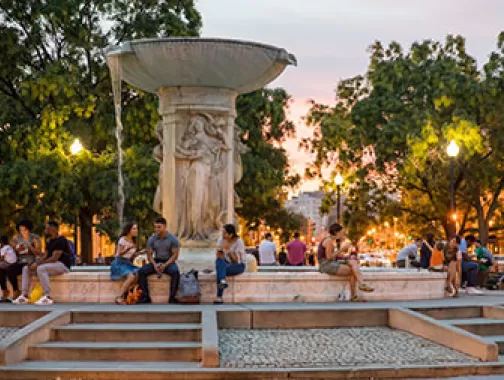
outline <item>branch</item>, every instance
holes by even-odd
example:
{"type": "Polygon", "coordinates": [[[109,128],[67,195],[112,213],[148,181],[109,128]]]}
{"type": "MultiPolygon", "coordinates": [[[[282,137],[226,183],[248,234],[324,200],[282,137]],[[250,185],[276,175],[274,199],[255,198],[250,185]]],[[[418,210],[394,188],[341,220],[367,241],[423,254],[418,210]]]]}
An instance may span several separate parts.
{"type": "Polygon", "coordinates": [[[485,222],[488,224],[495,211],[499,205],[499,197],[501,192],[504,187],[504,178],[501,178],[497,187],[494,192],[492,197],[492,201],[488,210],[487,214],[485,218],[485,222]]]}

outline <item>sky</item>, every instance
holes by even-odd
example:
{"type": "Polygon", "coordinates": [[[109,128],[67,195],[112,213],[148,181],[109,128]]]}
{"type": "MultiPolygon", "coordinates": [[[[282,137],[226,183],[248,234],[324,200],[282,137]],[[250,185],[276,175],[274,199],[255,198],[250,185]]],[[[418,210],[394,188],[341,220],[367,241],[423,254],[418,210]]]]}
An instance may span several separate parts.
{"type": "MultiPolygon", "coordinates": [[[[202,36],[232,38],[261,42],[284,48],[297,57],[298,67],[289,66],[280,77],[271,83],[269,87],[283,87],[293,98],[288,117],[296,123],[297,137],[282,144],[287,151],[291,165],[301,175],[310,158],[305,152],[299,152],[298,142],[301,138],[310,136],[313,130],[305,125],[302,118],[308,111],[308,100],[329,104],[334,102],[335,95],[334,90],[339,80],[365,73],[368,63],[367,48],[378,39],[384,44],[397,40],[405,48],[415,41],[427,39],[444,40],[447,34],[460,34],[465,37],[467,50],[482,66],[491,51],[495,49],[498,34],[504,30],[504,0],[424,0],[420,1],[378,0],[197,0],[197,6],[203,17],[202,36]]],[[[318,188],[318,181],[303,181],[300,190],[314,190],[318,188]]]]}

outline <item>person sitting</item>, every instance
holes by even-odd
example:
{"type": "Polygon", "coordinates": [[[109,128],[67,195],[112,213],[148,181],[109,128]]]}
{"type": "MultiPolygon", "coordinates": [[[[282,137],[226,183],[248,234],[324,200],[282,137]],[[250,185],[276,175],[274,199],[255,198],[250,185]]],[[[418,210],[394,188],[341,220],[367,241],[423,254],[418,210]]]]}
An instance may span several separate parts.
{"type": "Polygon", "coordinates": [[[406,264],[409,259],[410,261],[410,265],[417,268],[421,266],[418,260],[418,251],[421,247],[423,243],[423,239],[417,238],[415,242],[405,247],[398,252],[396,259],[396,266],[399,268],[406,268],[406,264]]]}
{"type": "Polygon", "coordinates": [[[246,256],[244,244],[242,240],[237,234],[235,226],[231,224],[227,224],[223,226],[222,237],[217,241],[216,270],[217,292],[217,296],[213,303],[218,304],[222,304],[224,291],[228,286],[226,279],[227,276],[235,276],[241,274],[245,271],[246,256]]]}
{"type": "Polygon", "coordinates": [[[111,280],[114,281],[124,280],[119,294],[115,300],[116,304],[126,304],[125,298],[128,290],[137,280],[137,273],[139,268],[133,264],[134,259],[141,253],[136,250],[136,240],[138,233],[138,227],[136,223],[127,223],[121,232],[116,251],[116,257],[111,265],[111,280]]]}
{"type": "Polygon", "coordinates": [[[29,300],[28,298],[30,290],[31,278],[31,272],[36,271],[41,286],[43,290],[43,296],[34,304],[41,305],[50,305],[54,303],[51,297],[51,293],[49,277],[69,273],[72,262],[72,254],[67,239],[63,236],[59,236],[59,226],[57,222],[53,221],[49,221],[46,225],[45,234],[50,238],[46,243],[46,253],[42,258],[31,264],[23,267],[22,276],[22,294],[12,302],[16,304],[26,304],[29,300]]]}
{"type": "Polygon", "coordinates": [[[15,293],[19,293],[17,277],[17,271],[15,268],[17,261],[17,256],[15,250],[9,245],[8,236],[0,236],[0,287],[2,290],[2,297],[0,300],[0,302],[11,302],[12,300],[10,297],[9,291],[7,287],[7,278],[11,284],[16,298],[20,295],[15,293]]]}
{"type": "Polygon", "coordinates": [[[263,266],[271,266],[276,265],[276,247],[274,243],[273,244],[273,239],[272,234],[268,232],[265,236],[265,240],[261,243],[258,250],[259,254],[259,264],[263,266]]]}
{"type": "Polygon", "coordinates": [[[149,292],[147,277],[156,273],[160,279],[163,273],[170,275],[170,290],[169,303],[178,303],[176,297],[180,276],[179,268],[176,262],[179,256],[180,246],[179,240],[172,234],[167,231],[166,224],[166,219],[162,218],[157,218],[154,223],[155,233],[148,239],[147,248],[147,254],[149,263],[143,266],[138,272],[138,282],[139,286],[142,291],[142,298],[136,303],[151,303],[149,292]]]}
{"type": "Polygon", "coordinates": [[[434,247],[435,243],[434,234],[432,233],[427,233],[426,238],[426,240],[424,240],[422,245],[420,249],[420,268],[427,269],[428,269],[430,265],[430,261],[434,247]]]}
{"type": "Polygon", "coordinates": [[[278,264],[281,266],[286,266],[288,263],[288,258],[284,245],[283,247],[282,245],[281,250],[278,256],[278,264]]]}
{"type": "Polygon", "coordinates": [[[318,247],[318,251],[319,271],[326,274],[349,277],[349,282],[352,302],[362,301],[363,300],[356,295],[356,284],[358,284],[361,291],[368,292],[373,292],[375,289],[364,283],[363,283],[358,262],[357,260],[350,260],[340,256],[339,251],[335,251],[335,243],[337,239],[343,242],[343,228],[339,223],[335,223],[330,226],[329,231],[330,235],[322,240],[318,247]]]}
{"type": "Polygon", "coordinates": [[[478,287],[483,288],[485,287],[487,276],[488,278],[489,269],[493,264],[492,256],[490,251],[484,246],[482,244],[480,240],[476,240],[475,243],[476,248],[475,251],[479,266],[477,276],[477,283],[478,287]]]}
{"type": "MultiPolygon", "coordinates": [[[[481,295],[482,293],[480,290],[476,289],[477,281],[478,263],[474,262],[470,257],[467,252],[467,247],[470,247],[476,240],[473,235],[468,235],[465,239],[467,245],[466,248],[466,252],[461,252],[461,261],[460,266],[462,275],[466,278],[467,282],[466,289],[466,294],[473,295],[481,295]]],[[[457,235],[455,238],[460,250],[461,243],[462,239],[457,235]]]]}
{"type": "Polygon", "coordinates": [[[445,253],[444,255],[445,249],[445,243],[441,241],[440,241],[435,244],[430,261],[430,265],[429,269],[433,271],[444,271],[445,268],[444,263],[445,253]]]}
{"type": "Polygon", "coordinates": [[[459,296],[461,273],[461,267],[462,255],[459,248],[456,238],[452,238],[449,242],[445,252],[445,260],[444,262],[447,269],[446,292],[448,296],[453,297],[457,297],[459,296]]]}

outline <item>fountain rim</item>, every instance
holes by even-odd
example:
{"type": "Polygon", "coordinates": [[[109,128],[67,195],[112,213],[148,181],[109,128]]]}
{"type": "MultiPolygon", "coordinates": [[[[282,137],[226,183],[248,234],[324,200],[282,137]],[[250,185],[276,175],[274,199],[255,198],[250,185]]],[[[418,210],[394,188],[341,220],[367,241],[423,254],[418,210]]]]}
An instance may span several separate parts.
{"type": "Polygon", "coordinates": [[[210,37],[165,37],[163,38],[148,38],[124,41],[117,45],[109,45],[104,49],[105,56],[109,56],[131,54],[135,54],[132,46],[150,43],[164,43],[168,42],[173,43],[220,43],[240,45],[255,47],[272,50],[283,53],[285,53],[285,59],[286,63],[297,67],[297,61],[296,57],[285,49],[268,44],[237,39],[218,38],[210,37]]]}

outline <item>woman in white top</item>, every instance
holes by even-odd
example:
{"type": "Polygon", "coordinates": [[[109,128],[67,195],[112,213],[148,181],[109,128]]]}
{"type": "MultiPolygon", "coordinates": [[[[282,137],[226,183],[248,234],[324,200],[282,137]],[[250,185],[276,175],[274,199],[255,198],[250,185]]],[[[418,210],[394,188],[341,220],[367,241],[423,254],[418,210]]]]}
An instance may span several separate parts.
{"type": "Polygon", "coordinates": [[[116,257],[111,266],[111,278],[113,281],[124,280],[120,293],[115,300],[117,304],[125,304],[125,296],[131,285],[137,281],[137,272],[139,268],[133,264],[133,260],[142,252],[137,252],[136,244],[136,240],[138,233],[138,227],[136,223],[127,223],[124,227],[117,244],[116,257]]]}
{"type": "Polygon", "coordinates": [[[222,238],[218,240],[217,245],[216,270],[217,286],[217,297],[214,302],[216,304],[223,304],[223,295],[224,289],[228,287],[226,276],[233,276],[241,274],[245,271],[246,254],[244,244],[237,234],[235,226],[231,224],[227,224],[223,226],[222,238]]]}
{"type": "Polygon", "coordinates": [[[0,302],[11,302],[11,299],[9,297],[9,291],[7,287],[7,278],[15,291],[19,291],[18,290],[17,274],[12,270],[13,266],[17,263],[17,255],[14,249],[9,245],[8,236],[0,236],[0,287],[2,290],[3,294],[0,302]]]}

